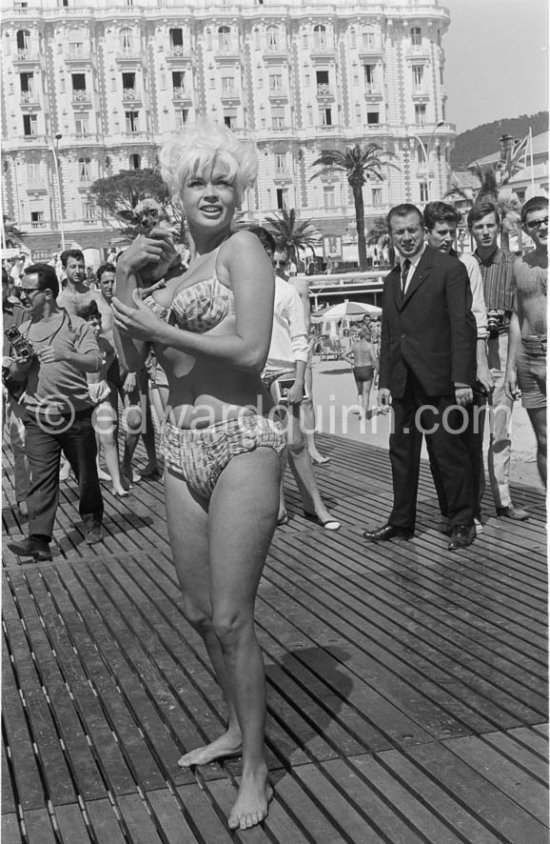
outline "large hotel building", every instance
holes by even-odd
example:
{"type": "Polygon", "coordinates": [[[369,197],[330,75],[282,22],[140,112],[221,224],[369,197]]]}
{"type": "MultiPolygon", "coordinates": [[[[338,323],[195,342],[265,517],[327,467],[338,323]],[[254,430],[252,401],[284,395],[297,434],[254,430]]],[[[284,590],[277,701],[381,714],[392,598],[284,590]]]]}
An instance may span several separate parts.
{"type": "Polygon", "coordinates": [[[445,193],[454,127],[447,122],[443,36],[449,24],[449,12],[435,0],[335,0],[294,0],[285,4],[268,0],[44,0],[2,0],[2,162],[3,214],[25,234],[34,258],[46,258],[63,243],[104,249],[116,235],[88,198],[91,183],[124,170],[155,167],[160,144],[186,122],[205,115],[256,141],[260,161],[258,185],[247,201],[246,216],[259,221],[283,208],[295,208],[300,219],[311,219],[322,234],[324,254],[353,260],[357,255],[353,198],[345,177],[335,172],[312,180],[312,163],[322,150],[375,142],[396,157],[384,181],[369,181],[364,188],[366,228],[399,201],[422,204],[445,193]]]}

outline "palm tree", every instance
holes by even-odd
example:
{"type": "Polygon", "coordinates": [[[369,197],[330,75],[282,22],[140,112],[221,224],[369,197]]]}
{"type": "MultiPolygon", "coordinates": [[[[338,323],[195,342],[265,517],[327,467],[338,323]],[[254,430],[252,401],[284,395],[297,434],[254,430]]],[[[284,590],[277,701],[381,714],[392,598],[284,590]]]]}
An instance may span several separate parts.
{"type": "Polygon", "coordinates": [[[301,262],[299,253],[300,249],[310,248],[315,259],[315,252],[314,247],[320,243],[320,234],[310,219],[301,221],[297,219],[295,209],[288,210],[283,207],[280,217],[266,217],[265,222],[266,227],[280,244],[285,246],[289,255],[298,267],[301,262]]]}
{"type": "Polygon", "coordinates": [[[344,172],[353,192],[358,240],[358,249],[359,265],[361,270],[367,270],[367,262],[364,215],[364,203],[362,190],[365,183],[373,177],[378,181],[384,181],[383,169],[388,166],[397,167],[387,160],[394,155],[386,151],[376,143],[370,143],[363,147],[357,143],[342,150],[322,150],[320,156],[313,162],[312,166],[318,166],[322,169],[313,175],[312,179],[336,170],[344,172]]]}
{"type": "Polygon", "coordinates": [[[23,241],[25,234],[18,229],[15,223],[7,216],[3,214],[3,225],[5,242],[5,246],[9,248],[18,248],[23,241]]]}

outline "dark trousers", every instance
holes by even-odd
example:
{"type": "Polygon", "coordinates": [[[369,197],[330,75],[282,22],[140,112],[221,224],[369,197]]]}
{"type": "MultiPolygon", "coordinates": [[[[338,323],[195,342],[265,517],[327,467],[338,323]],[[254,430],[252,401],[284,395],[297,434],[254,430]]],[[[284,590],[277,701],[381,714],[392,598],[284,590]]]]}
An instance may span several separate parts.
{"type": "MultiPolygon", "coordinates": [[[[481,520],[481,502],[484,494],[485,486],[483,455],[483,442],[484,420],[487,409],[487,396],[474,388],[474,396],[473,403],[467,407],[468,417],[468,426],[462,436],[467,448],[472,472],[474,516],[477,520],[481,520]]],[[[428,439],[427,447],[432,475],[441,513],[444,517],[448,518],[448,507],[445,489],[436,459],[433,453],[432,443],[428,439]]]]}
{"type": "Polygon", "coordinates": [[[72,424],[60,419],[60,424],[54,427],[39,419],[32,413],[26,410],[24,417],[26,436],[26,448],[31,476],[30,486],[27,500],[29,515],[29,537],[51,541],[55,516],[59,501],[59,475],[61,452],[66,456],[77,479],[79,487],[79,513],[86,527],[101,524],[103,515],[103,501],[97,473],[96,459],[97,453],[96,440],[91,418],[91,409],[76,413],[72,424]]]}
{"type": "Polygon", "coordinates": [[[425,436],[438,467],[440,481],[445,495],[450,526],[473,525],[474,513],[472,472],[467,447],[461,434],[455,432],[464,427],[465,418],[460,409],[456,409],[454,395],[442,396],[427,396],[415,376],[409,372],[404,397],[392,401],[394,413],[394,432],[390,435],[389,449],[393,481],[393,508],[388,521],[394,526],[414,531],[416,519],[416,509],[422,439],[425,436]]]}

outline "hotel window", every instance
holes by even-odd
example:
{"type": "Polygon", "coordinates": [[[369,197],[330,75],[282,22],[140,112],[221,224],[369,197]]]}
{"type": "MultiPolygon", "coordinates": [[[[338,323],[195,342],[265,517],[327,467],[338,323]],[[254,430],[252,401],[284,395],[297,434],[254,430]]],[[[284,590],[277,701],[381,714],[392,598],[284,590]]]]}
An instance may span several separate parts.
{"type": "Polygon", "coordinates": [[[135,153],[129,156],[129,169],[133,170],[137,170],[141,169],[141,157],[139,154],[135,153]]]}
{"type": "Polygon", "coordinates": [[[175,115],[176,119],[176,128],[181,130],[186,123],[188,119],[188,109],[176,109],[175,115]]]}
{"type": "Polygon", "coordinates": [[[278,28],[274,26],[269,26],[266,31],[267,39],[267,45],[268,49],[273,50],[278,49],[280,37],[278,28]]]}
{"type": "Polygon", "coordinates": [[[88,116],[86,115],[75,116],[75,134],[80,136],[88,134],[88,116]]]}
{"type": "Polygon", "coordinates": [[[370,125],[378,125],[380,121],[380,116],[378,111],[368,111],[367,114],[367,124],[370,125]]]}
{"type": "Polygon", "coordinates": [[[419,186],[420,190],[420,202],[428,202],[428,186],[426,182],[420,182],[419,186]]]}
{"type": "Polygon", "coordinates": [[[25,52],[29,50],[30,46],[30,31],[26,30],[18,30],[16,36],[17,48],[19,52],[25,52]]]}
{"type": "Polygon", "coordinates": [[[131,29],[127,28],[123,28],[120,32],[120,42],[121,50],[122,54],[127,55],[131,55],[133,51],[133,34],[131,29]]]}
{"type": "Polygon", "coordinates": [[[122,79],[123,95],[129,96],[130,95],[135,95],[136,83],[136,73],[122,73],[122,79]]]}
{"type": "Polygon", "coordinates": [[[139,111],[125,111],[125,116],[126,134],[135,134],[139,132],[139,111]]]}
{"type": "Polygon", "coordinates": [[[332,122],[332,111],[330,107],[325,109],[321,109],[319,113],[320,126],[329,126],[333,125],[332,122]]]}
{"type": "Polygon", "coordinates": [[[323,186],[323,191],[324,209],[331,209],[335,208],[335,191],[333,186],[323,186]]]}
{"type": "Polygon", "coordinates": [[[94,203],[86,199],[82,201],[83,221],[86,223],[90,223],[95,221],[95,207],[94,203]]]}
{"type": "Polygon", "coordinates": [[[282,91],[282,74],[269,74],[269,90],[273,93],[282,91]]]}
{"type": "Polygon", "coordinates": [[[280,129],[284,128],[285,124],[285,111],[284,107],[276,107],[278,108],[273,108],[271,112],[272,124],[272,129],[280,129]]]}
{"type": "Polygon", "coordinates": [[[84,36],[81,30],[75,30],[69,34],[68,49],[69,56],[75,58],[84,55],[84,36]]]}
{"type": "Polygon", "coordinates": [[[223,119],[224,119],[224,123],[227,127],[231,129],[235,128],[236,124],[237,113],[236,109],[225,109],[223,119]]]}
{"type": "Polygon", "coordinates": [[[327,39],[326,28],[323,24],[319,24],[314,27],[314,49],[321,50],[326,49],[327,43],[327,39]]]}
{"type": "Polygon", "coordinates": [[[231,77],[222,77],[222,96],[235,96],[235,82],[234,77],[230,76],[231,77]]]}
{"type": "Polygon", "coordinates": [[[372,188],[372,205],[379,208],[382,204],[382,188],[372,188]]]}
{"type": "Polygon", "coordinates": [[[24,135],[28,137],[32,136],[36,136],[38,134],[37,129],[38,129],[37,116],[35,115],[23,115],[23,121],[24,135]]]}
{"type": "Polygon", "coordinates": [[[43,226],[44,222],[44,211],[31,211],[31,228],[39,228],[43,226]]]}
{"type": "Polygon", "coordinates": [[[221,26],[218,30],[218,39],[219,47],[220,51],[225,52],[229,50],[231,45],[231,31],[229,27],[225,26],[221,26]]]}
{"type": "Polygon", "coordinates": [[[364,30],[362,34],[363,49],[375,49],[375,36],[373,30],[364,30]]]}
{"type": "Polygon", "coordinates": [[[33,83],[34,75],[31,71],[26,73],[20,73],[20,86],[21,94],[27,96],[23,96],[23,99],[29,101],[33,98],[34,90],[34,85],[33,83]]]}
{"type": "Polygon", "coordinates": [[[172,55],[183,55],[183,30],[180,28],[172,28],[169,30],[170,46],[172,55]]]}
{"type": "Polygon", "coordinates": [[[86,92],[86,79],[85,74],[71,74],[71,83],[73,95],[73,100],[84,100],[86,92]]]}
{"type": "Polygon", "coordinates": [[[275,153],[275,171],[278,173],[284,173],[286,170],[286,153],[275,153]]]}
{"type": "Polygon", "coordinates": [[[412,69],[413,77],[413,87],[415,91],[421,91],[423,87],[424,73],[424,69],[423,65],[414,65],[412,69]]]}
{"type": "Polygon", "coordinates": [[[281,210],[287,207],[287,193],[288,193],[286,189],[276,189],[277,205],[277,210],[281,210]]]}
{"type": "Polygon", "coordinates": [[[27,177],[30,184],[40,184],[42,180],[40,170],[40,162],[27,162],[27,177]]]}
{"type": "Polygon", "coordinates": [[[329,74],[328,70],[320,70],[316,72],[317,94],[325,94],[329,93],[329,74]]]}
{"type": "Polygon", "coordinates": [[[426,121],[426,104],[415,104],[415,121],[416,125],[424,125],[426,121]]]}
{"type": "Polygon", "coordinates": [[[365,67],[365,81],[367,86],[367,90],[372,90],[375,88],[376,80],[376,64],[368,64],[363,67],[365,67]]]}
{"type": "Polygon", "coordinates": [[[421,46],[422,42],[422,32],[420,27],[411,27],[410,32],[411,42],[413,46],[421,46]]]}
{"type": "Polygon", "coordinates": [[[79,174],[79,182],[86,182],[90,181],[90,168],[91,162],[90,158],[79,158],[79,168],[78,166],[79,174]]]}

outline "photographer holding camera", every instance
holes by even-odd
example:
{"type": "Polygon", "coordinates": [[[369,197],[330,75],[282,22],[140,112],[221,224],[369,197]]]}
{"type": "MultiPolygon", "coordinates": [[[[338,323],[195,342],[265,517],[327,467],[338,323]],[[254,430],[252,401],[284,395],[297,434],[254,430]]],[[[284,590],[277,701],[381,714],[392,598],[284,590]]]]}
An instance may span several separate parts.
{"type": "Polygon", "coordinates": [[[32,557],[38,561],[51,560],[50,545],[59,496],[59,471],[61,452],[68,458],[79,484],[80,513],[85,529],[85,541],[90,545],[102,539],[103,502],[97,474],[95,433],[92,424],[93,405],[89,394],[86,373],[99,371],[101,358],[93,330],[85,321],[57,307],[59,285],[55,270],[47,264],[35,264],[26,268],[21,285],[23,299],[29,305],[26,319],[12,338],[12,360],[9,370],[9,378],[25,387],[20,400],[23,410],[27,454],[31,475],[30,487],[27,499],[29,518],[29,536],[24,541],[7,544],[11,551],[23,557],[32,557]]]}

